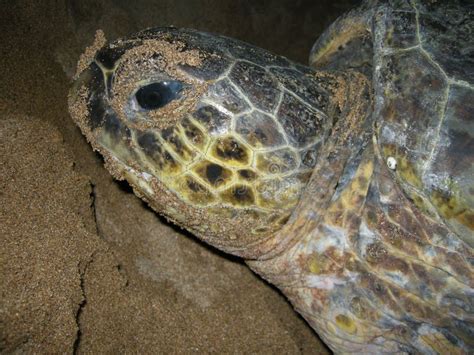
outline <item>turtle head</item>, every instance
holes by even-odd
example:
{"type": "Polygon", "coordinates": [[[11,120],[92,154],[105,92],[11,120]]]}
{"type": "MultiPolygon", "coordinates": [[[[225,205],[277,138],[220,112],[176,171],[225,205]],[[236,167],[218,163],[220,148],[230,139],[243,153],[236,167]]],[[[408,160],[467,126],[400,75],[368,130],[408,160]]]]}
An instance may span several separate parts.
{"type": "Polygon", "coordinates": [[[285,59],[239,41],[195,31],[159,28],[141,32],[131,37],[106,44],[100,42],[80,63],[69,103],[71,115],[91,143],[105,158],[107,167],[116,178],[127,180],[138,194],[160,213],[220,249],[246,257],[256,257],[273,246],[275,235],[288,220],[297,203],[315,162],[317,150],[323,138],[316,122],[323,122],[322,113],[311,106],[312,96],[303,90],[311,85],[303,82],[308,74],[285,59]],[[286,82],[299,86],[299,95],[309,97],[306,103],[295,94],[286,94],[282,84],[286,82]],[[302,127],[300,119],[307,119],[306,125],[302,127]]]}

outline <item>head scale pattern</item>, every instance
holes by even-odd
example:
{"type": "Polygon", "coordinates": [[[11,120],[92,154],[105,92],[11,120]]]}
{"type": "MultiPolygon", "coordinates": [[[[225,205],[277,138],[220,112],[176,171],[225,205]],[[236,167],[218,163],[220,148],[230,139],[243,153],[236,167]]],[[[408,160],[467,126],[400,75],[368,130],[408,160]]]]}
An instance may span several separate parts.
{"type": "Polygon", "coordinates": [[[98,51],[88,68],[82,72],[76,86],[88,92],[73,97],[73,112],[92,142],[97,142],[97,149],[124,168],[116,174],[132,182],[156,210],[221,248],[239,254],[239,249],[268,240],[287,220],[295,207],[312,171],[318,151],[330,126],[328,95],[309,69],[239,41],[189,30],[153,29],[142,32],[131,38],[110,43],[98,51]]]}

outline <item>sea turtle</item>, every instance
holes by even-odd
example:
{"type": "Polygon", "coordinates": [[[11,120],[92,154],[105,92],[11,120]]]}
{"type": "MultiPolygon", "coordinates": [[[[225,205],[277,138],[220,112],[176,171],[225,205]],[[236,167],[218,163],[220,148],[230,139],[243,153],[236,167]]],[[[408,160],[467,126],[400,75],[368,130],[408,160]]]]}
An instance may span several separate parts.
{"type": "Polygon", "coordinates": [[[467,353],[473,351],[474,141],[474,5],[434,0],[394,1],[368,1],[337,20],[318,40],[310,53],[310,68],[242,42],[222,36],[187,29],[153,28],[107,44],[99,31],[95,43],[81,58],[70,98],[70,113],[93,147],[104,156],[107,168],[118,179],[126,179],[152,208],[220,250],[243,257],[252,270],[277,286],[334,352],[467,353]]]}

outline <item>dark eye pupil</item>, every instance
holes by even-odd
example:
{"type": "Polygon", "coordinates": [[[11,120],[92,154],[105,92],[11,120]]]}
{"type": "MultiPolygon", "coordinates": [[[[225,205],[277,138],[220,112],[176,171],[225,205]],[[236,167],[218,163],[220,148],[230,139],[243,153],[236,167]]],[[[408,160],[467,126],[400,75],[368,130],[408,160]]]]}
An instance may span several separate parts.
{"type": "Polygon", "coordinates": [[[179,94],[182,89],[183,85],[178,81],[162,81],[164,82],[153,83],[142,87],[137,91],[135,95],[137,101],[141,108],[148,110],[152,110],[157,109],[163,107],[170,102],[177,98],[179,98],[179,94]]]}
{"type": "Polygon", "coordinates": [[[162,101],[161,94],[158,92],[156,91],[152,91],[154,92],[145,93],[145,104],[148,103],[149,105],[154,103],[158,103],[162,101]]]}

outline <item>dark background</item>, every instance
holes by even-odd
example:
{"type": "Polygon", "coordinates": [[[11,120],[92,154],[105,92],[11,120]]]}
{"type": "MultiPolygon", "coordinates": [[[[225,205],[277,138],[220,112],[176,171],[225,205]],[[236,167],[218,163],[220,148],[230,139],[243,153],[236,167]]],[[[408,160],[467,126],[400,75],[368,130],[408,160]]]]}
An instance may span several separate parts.
{"type": "Polygon", "coordinates": [[[163,221],[130,192],[128,185],[113,181],[70,118],[67,109],[67,95],[75,65],[84,48],[92,43],[95,31],[100,28],[110,40],[147,27],[173,25],[219,33],[238,38],[305,64],[310,48],[321,32],[338,16],[359,1],[249,1],[151,1],[147,0],[69,1],[33,1],[0,1],[0,242],[0,350],[4,352],[20,351],[53,352],[192,352],[327,353],[326,349],[313,332],[276,290],[251,273],[241,261],[221,254],[163,221]]]}

